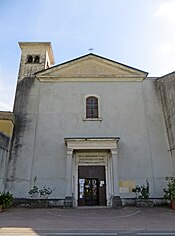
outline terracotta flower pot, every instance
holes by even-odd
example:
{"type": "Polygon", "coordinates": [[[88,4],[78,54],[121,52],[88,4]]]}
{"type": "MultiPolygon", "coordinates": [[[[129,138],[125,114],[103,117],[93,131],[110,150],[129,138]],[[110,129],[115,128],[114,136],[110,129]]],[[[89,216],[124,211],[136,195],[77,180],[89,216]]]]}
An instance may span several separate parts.
{"type": "Polygon", "coordinates": [[[171,203],[171,207],[174,211],[175,209],[175,201],[172,201],[171,203]]]}
{"type": "Polygon", "coordinates": [[[0,207],[0,213],[3,212],[3,209],[1,204],[0,207]]]}

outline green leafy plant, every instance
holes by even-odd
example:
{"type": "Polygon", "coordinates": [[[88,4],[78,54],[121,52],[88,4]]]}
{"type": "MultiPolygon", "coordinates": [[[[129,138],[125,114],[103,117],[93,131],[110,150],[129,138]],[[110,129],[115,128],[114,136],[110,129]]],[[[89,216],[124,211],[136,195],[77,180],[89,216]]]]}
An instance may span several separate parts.
{"type": "Polygon", "coordinates": [[[0,192],[0,204],[2,207],[3,208],[8,208],[12,206],[13,200],[13,194],[12,194],[8,192],[0,192]]]}
{"type": "Polygon", "coordinates": [[[29,192],[28,192],[30,196],[32,199],[36,199],[38,197],[39,191],[39,190],[36,183],[37,182],[37,178],[35,175],[34,179],[34,183],[33,186],[29,192]]]}
{"type": "Polygon", "coordinates": [[[51,195],[54,190],[55,189],[52,189],[48,187],[44,186],[42,190],[41,188],[39,191],[40,197],[44,199],[48,199],[49,195],[51,195]]]}
{"type": "Polygon", "coordinates": [[[48,199],[49,195],[51,195],[55,189],[50,189],[52,188],[48,187],[45,185],[43,188],[39,189],[37,185],[37,178],[35,175],[34,179],[34,183],[32,189],[28,192],[31,198],[34,199],[40,198],[45,200],[48,199]]]}
{"type": "Polygon", "coordinates": [[[163,189],[164,193],[164,198],[173,202],[175,201],[175,177],[167,177],[165,178],[167,182],[168,180],[167,184],[167,187],[163,189]]]}
{"type": "Polygon", "coordinates": [[[136,199],[142,199],[147,200],[149,199],[150,191],[150,185],[148,180],[146,180],[146,183],[140,186],[138,185],[134,186],[136,187],[132,189],[132,192],[134,192],[136,196],[136,199]]]}

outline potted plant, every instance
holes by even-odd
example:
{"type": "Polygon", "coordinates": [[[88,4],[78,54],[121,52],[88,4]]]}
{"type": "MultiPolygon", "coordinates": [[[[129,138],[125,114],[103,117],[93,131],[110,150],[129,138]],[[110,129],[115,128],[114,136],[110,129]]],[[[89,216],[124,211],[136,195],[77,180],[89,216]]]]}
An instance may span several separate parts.
{"type": "Polygon", "coordinates": [[[165,178],[167,182],[168,180],[167,184],[167,187],[163,189],[164,193],[164,198],[168,200],[170,203],[171,208],[175,210],[175,177],[167,177],[165,178]]]}
{"type": "Polygon", "coordinates": [[[2,210],[10,207],[11,207],[13,202],[13,195],[11,193],[7,192],[0,192],[0,212],[4,211],[2,210]]]}
{"type": "Polygon", "coordinates": [[[135,202],[137,207],[152,207],[154,206],[153,201],[149,200],[150,191],[149,182],[150,181],[146,180],[146,183],[140,186],[138,185],[134,186],[136,187],[132,189],[132,192],[136,193],[135,194],[136,201],[135,202]]]}

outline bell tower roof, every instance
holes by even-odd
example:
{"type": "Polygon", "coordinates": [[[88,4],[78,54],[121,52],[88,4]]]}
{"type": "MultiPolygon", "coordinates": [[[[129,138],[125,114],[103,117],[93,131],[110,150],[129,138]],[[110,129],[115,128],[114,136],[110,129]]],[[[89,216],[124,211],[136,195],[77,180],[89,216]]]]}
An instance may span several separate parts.
{"type": "Polygon", "coordinates": [[[54,63],[54,57],[52,47],[51,42],[19,42],[19,45],[22,51],[26,49],[31,50],[33,49],[31,48],[35,49],[37,47],[45,47],[46,51],[47,50],[50,61],[50,64],[53,65],[54,63]]]}
{"type": "Polygon", "coordinates": [[[19,81],[26,77],[33,77],[35,73],[39,71],[44,70],[51,67],[54,63],[54,58],[51,43],[49,42],[19,42],[19,44],[21,51],[21,58],[19,71],[18,80],[19,81]]]}

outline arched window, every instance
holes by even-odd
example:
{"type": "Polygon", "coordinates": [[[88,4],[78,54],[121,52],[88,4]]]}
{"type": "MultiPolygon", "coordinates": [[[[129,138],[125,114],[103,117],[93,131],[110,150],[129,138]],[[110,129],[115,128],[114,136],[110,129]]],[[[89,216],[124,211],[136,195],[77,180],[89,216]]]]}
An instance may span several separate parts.
{"type": "Polygon", "coordinates": [[[33,58],[30,54],[27,59],[28,64],[29,63],[32,63],[33,62],[33,58]]]}
{"type": "Polygon", "coordinates": [[[98,118],[98,98],[94,96],[90,96],[86,98],[86,118],[98,118]]]}
{"type": "Polygon", "coordinates": [[[39,59],[40,59],[38,55],[36,57],[35,55],[34,63],[39,63],[39,59]]]}

